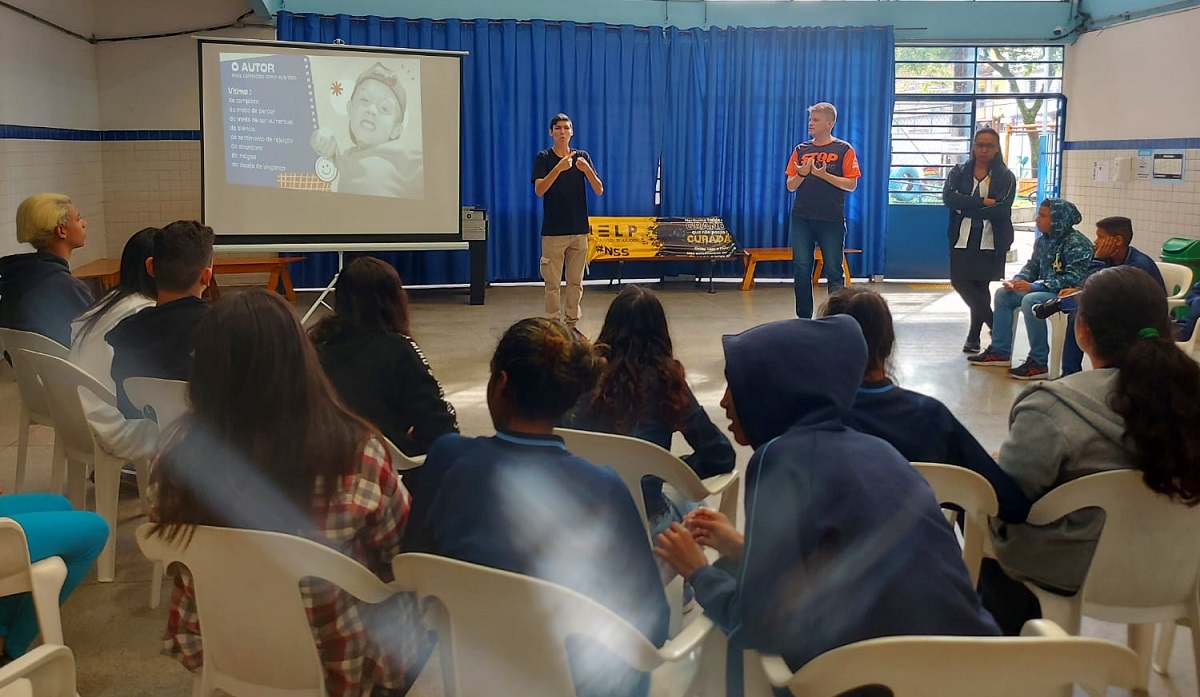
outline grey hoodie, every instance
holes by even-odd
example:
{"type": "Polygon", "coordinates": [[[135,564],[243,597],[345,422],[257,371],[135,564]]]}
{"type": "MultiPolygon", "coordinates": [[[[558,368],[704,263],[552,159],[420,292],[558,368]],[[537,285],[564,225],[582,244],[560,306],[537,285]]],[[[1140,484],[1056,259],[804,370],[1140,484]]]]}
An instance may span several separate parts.
{"type": "MultiPolygon", "coordinates": [[[[1011,411],[1009,436],[1001,449],[998,465],[1014,479],[1028,498],[1035,502],[1053,488],[1088,474],[1135,467],[1120,441],[1125,428],[1123,419],[1106,404],[1118,371],[1110,368],[1077,373],[1055,381],[1037,384],[1019,395],[1011,411]]],[[[1011,577],[1052,589],[1075,593],[1083,583],[1103,524],[1103,513],[1098,509],[1083,509],[1046,526],[992,522],[993,542],[999,563],[1011,577]]]]}

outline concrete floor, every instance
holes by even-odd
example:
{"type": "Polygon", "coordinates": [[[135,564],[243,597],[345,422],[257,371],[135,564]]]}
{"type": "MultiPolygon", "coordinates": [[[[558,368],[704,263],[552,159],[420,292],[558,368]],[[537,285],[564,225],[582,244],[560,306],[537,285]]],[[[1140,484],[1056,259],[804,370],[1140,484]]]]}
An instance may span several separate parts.
{"type": "MultiPolygon", "coordinates": [[[[120,511],[116,581],[104,585],[89,579],[63,608],[64,632],[78,663],[79,693],[85,697],[185,697],[192,689],[187,671],[159,653],[166,614],[165,604],[152,612],[147,605],[151,565],[140,555],[132,536],[142,521],[136,500],[126,491],[120,511]]],[[[998,449],[1006,433],[1009,406],[1025,384],[1004,378],[1002,370],[968,368],[960,349],[967,325],[966,308],[946,285],[875,284],[888,299],[895,318],[898,342],[894,363],[901,385],[933,395],[947,404],[990,452],[998,449]]],[[[492,433],[484,396],[490,356],[502,331],[517,319],[539,313],[543,301],[540,287],[496,287],[489,289],[486,306],[468,306],[465,290],[416,290],[412,292],[413,331],[458,412],[461,431],[471,435],[492,433]]],[[[734,284],[720,284],[713,295],[684,282],[654,285],[667,309],[677,356],[686,367],[691,386],[716,423],[726,425],[718,403],[725,386],[720,337],[764,322],[792,317],[793,299],[791,285],[760,282],[752,292],[739,292],[734,284]]],[[[12,492],[16,456],[18,401],[10,370],[0,361],[0,485],[12,492]]],[[[1150,694],[1159,697],[1198,694],[1189,633],[1181,631],[1176,642],[1169,680],[1153,675],[1150,694]]],[[[53,431],[34,428],[28,473],[30,490],[46,490],[53,431]]],[[[590,337],[598,334],[606,307],[616,292],[603,286],[587,286],[580,329],[590,337]]],[[[1085,634],[1125,641],[1122,627],[1085,621],[1085,634]]],[[[303,311],[315,295],[302,294],[297,306],[303,311]]],[[[749,459],[749,449],[738,447],[739,465],[749,459]]],[[[687,445],[677,438],[679,452],[687,445]]]]}

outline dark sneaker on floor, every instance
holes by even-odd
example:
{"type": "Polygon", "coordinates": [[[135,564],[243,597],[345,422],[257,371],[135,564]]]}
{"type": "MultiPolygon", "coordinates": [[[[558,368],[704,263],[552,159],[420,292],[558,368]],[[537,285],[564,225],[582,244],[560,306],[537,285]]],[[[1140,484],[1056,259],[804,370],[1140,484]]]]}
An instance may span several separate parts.
{"type": "Polygon", "coordinates": [[[1022,364],[1007,371],[1010,378],[1021,380],[1041,380],[1048,379],[1048,368],[1032,359],[1028,357],[1022,364]]]}
{"type": "Polygon", "coordinates": [[[962,351],[965,353],[975,354],[980,353],[981,347],[979,339],[969,339],[963,344],[962,351]]]}
{"type": "Polygon", "coordinates": [[[1011,365],[1011,357],[997,352],[990,348],[977,355],[967,357],[967,361],[972,365],[976,366],[995,367],[1007,367],[1011,365]]]}

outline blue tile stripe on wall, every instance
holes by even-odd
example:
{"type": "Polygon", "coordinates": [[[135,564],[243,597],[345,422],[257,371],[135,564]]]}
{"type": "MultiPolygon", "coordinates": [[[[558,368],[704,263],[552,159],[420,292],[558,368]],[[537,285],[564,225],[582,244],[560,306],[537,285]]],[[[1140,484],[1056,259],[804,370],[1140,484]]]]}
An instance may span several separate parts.
{"type": "Polygon", "coordinates": [[[0,124],[0,139],[76,141],[200,141],[200,130],[95,130],[58,128],[4,124],[0,124]]]}
{"type": "Polygon", "coordinates": [[[1067,141],[1064,145],[1064,150],[1128,150],[1153,149],[1200,149],[1200,138],[1166,138],[1162,139],[1097,140],[1089,141],[1067,141]]]}

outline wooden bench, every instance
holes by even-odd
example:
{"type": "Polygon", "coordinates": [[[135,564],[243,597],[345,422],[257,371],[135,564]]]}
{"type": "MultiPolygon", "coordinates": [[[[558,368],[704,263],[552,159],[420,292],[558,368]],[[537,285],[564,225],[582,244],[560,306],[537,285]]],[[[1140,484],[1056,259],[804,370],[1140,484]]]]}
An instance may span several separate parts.
{"type": "MultiPolygon", "coordinates": [[[[304,260],[305,257],[231,257],[227,258],[215,258],[213,265],[213,277],[208,290],[209,297],[215,301],[221,296],[216,277],[219,274],[246,273],[269,273],[267,288],[273,291],[278,289],[282,283],[282,290],[289,301],[294,301],[296,296],[288,268],[288,264],[304,260]]],[[[114,288],[120,281],[120,260],[105,258],[93,261],[72,271],[74,276],[81,279],[97,279],[104,291],[114,288]]]]}
{"type": "MultiPolygon", "coordinates": [[[[792,249],[788,247],[774,248],[745,248],[745,269],[742,281],[741,290],[748,291],[754,286],[754,276],[757,263],[761,261],[791,261],[793,257],[792,249]]],[[[814,265],[812,281],[815,286],[818,282],[823,272],[824,265],[822,253],[819,247],[814,250],[814,265]]],[[[862,249],[843,249],[842,263],[844,275],[848,282],[851,276],[845,254],[862,253],[862,249]]]]}
{"type": "MultiPolygon", "coordinates": [[[[716,262],[733,261],[740,258],[744,259],[743,251],[735,251],[733,255],[716,257],[676,255],[645,257],[617,258],[601,258],[593,259],[589,264],[613,262],[617,262],[617,276],[615,280],[619,287],[623,282],[623,267],[626,262],[647,262],[651,261],[664,262],[704,262],[708,264],[707,275],[709,279],[708,288],[708,293],[712,294],[716,293],[714,285],[715,267],[716,262]]],[[[700,285],[704,276],[702,275],[696,278],[695,285],[700,285]]],[[[609,286],[611,286],[614,279],[609,279],[609,286]]]]}

